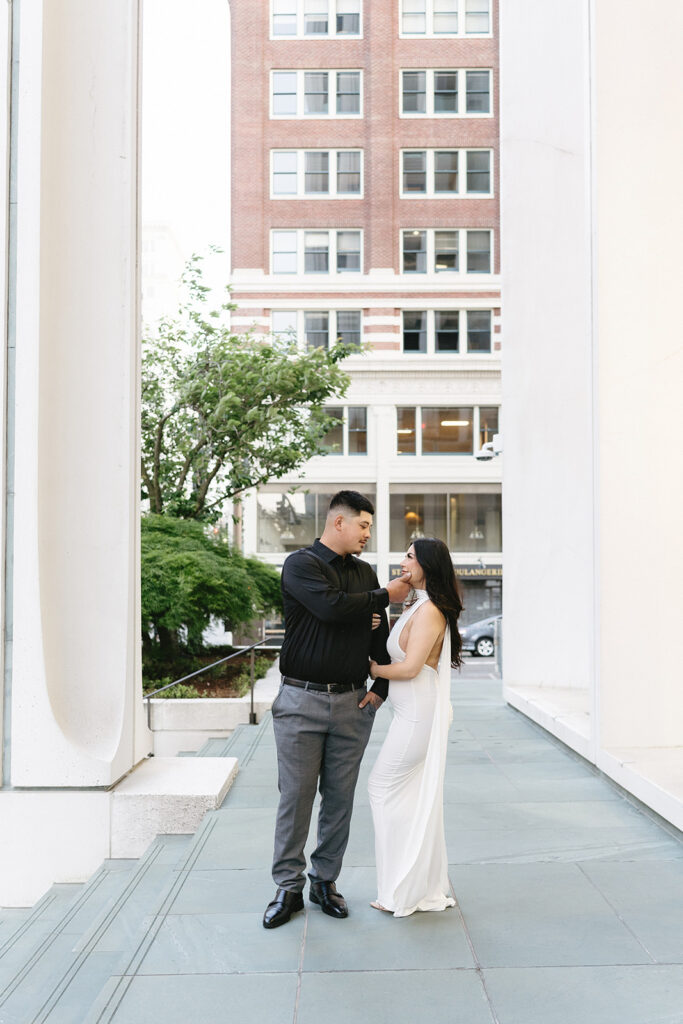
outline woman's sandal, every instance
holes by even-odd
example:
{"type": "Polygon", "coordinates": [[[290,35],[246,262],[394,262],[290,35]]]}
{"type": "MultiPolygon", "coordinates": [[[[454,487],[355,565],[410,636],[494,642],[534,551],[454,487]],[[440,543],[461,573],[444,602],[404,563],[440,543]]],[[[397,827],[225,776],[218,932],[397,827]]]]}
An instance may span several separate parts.
{"type": "Polygon", "coordinates": [[[370,902],[370,906],[378,910],[388,913],[394,913],[376,901],[370,902]]]}

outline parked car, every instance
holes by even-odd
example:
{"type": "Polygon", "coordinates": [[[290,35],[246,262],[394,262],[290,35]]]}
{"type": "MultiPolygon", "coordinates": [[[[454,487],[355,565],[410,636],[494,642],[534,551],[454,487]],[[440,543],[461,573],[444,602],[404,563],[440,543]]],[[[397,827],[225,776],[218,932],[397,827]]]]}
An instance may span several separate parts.
{"type": "Polygon", "coordinates": [[[469,652],[482,657],[491,657],[495,650],[495,623],[501,621],[502,617],[500,614],[483,619],[460,628],[460,633],[463,641],[462,648],[464,652],[469,652]]]}

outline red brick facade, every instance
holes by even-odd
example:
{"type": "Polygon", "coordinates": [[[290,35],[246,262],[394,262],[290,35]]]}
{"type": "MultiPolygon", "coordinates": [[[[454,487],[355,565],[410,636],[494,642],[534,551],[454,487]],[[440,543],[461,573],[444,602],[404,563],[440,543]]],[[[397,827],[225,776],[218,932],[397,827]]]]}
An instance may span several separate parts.
{"type": "MultiPolygon", "coordinates": [[[[270,39],[270,3],[266,0],[230,0],[232,23],[232,266],[236,272],[234,299],[243,309],[240,315],[267,318],[269,309],[277,307],[278,297],[334,304],[337,296],[353,297],[368,317],[399,317],[401,295],[410,296],[411,302],[422,295],[438,308],[466,307],[468,300],[488,299],[499,317],[500,291],[488,275],[481,280],[422,282],[416,274],[395,279],[390,290],[364,276],[374,270],[401,272],[401,230],[405,228],[484,228],[493,230],[493,276],[500,273],[498,46],[498,0],[492,3],[492,38],[399,38],[399,4],[394,0],[364,0],[362,38],[270,39]],[[363,229],[363,274],[346,274],[306,284],[270,278],[270,231],[275,228],[345,228],[363,229]],[[277,149],[322,148],[360,148],[364,153],[363,198],[325,199],[270,199],[270,152],[277,149]],[[493,198],[400,198],[400,153],[403,148],[487,148],[493,151],[493,198]],[[318,70],[357,69],[363,72],[363,118],[270,119],[270,71],[296,69],[318,70]],[[491,116],[440,118],[400,116],[400,69],[488,68],[492,70],[491,116]],[[247,283],[249,270],[255,271],[254,283],[247,283]]],[[[399,328],[366,325],[364,335],[394,331],[399,342],[399,328]]],[[[497,323],[495,347],[499,347],[499,327],[497,323]]]]}

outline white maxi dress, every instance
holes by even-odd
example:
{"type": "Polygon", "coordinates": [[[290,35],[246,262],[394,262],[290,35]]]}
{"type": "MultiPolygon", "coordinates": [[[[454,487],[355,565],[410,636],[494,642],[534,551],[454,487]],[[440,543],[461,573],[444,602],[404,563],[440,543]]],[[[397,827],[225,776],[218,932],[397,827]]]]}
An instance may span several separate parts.
{"type": "MultiPolygon", "coordinates": [[[[450,632],[447,626],[437,670],[425,665],[417,676],[408,680],[390,680],[388,698],[393,711],[393,720],[369,779],[368,787],[374,824],[379,903],[397,917],[407,916],[417,911],[440,911],[454,905],[448,875],[443,813],[443,792],[448,732],[452,716],[450,700],[450,632]]],[[[390,633],[386,647],[393,663],[405,660],[405,652],[399,647],[399,637],[408,620],[428,598],[426,591],[418,590],[416,601],[403,612],[390,633]]]]}

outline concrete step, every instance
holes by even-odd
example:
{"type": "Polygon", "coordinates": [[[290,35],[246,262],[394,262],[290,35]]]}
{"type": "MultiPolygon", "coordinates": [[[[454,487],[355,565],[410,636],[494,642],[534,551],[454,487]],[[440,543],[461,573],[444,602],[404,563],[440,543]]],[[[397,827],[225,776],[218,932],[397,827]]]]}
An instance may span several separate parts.
{"type": "MultiPolygon", "coordinates": [[[[107,1024],[114,1016],[122,998],[160,929],[175,899],[177,893],[186,880],[186,875],[192,868],[219,820],[218,811],[208,811],[195,835],[191,837],[160,892],[154,905],[146,915],[140,917],[137,932],[122,955],[118,957],[102,987],[94,1000],[81,1002],[81,1012],[77,1024],[107,1024]]],[[[68,1018],[50,1016],[44,1019],[50,1024],[71,1024],[68,1018]]]]}
{"type": "Polygon", "coordinates": [[[32,912],[30,908],[0,908],[0,948],[20,928],[32,912]]]}
{"type": "Polygon", "coordinates": [[[53,1024],[71,1024],[80,1020],[107,980],[137,931],[141,921],[149,911],[174,870],[176,862],[189,842],[189,836],[162,836],[155,840],[140,861],[105,861],[101,867],[62,910],[62,914],[53,913],[40,941],[30,951],[17,944],[18,965],[10,977],[4,978],[0,1001],[0,1021],[4,1024],[34,1024],[49,1021],[53,1024]]]}
{"type": "Polygon", "coordinates": [[[18,978],[22,973],[28,962],[38,955],[43,947],[50,944],[50,939],[62,918],[72,905],[83,887],[77,884],[56,884],[51,887],[37,903],[16,921],[16,927],[11,927],[12,914],[5,910],[7,926],[3,931],[0,940],[0,1021],[5,1022],[4,1008],[3,1004],[12,991],[18,978]]]}
{"type": "Polygon", "coordinates": [[[210,738],[197,753],[197,757],[237,757],[240,769],[242,771],[250,759],[263,733],[269,726],[271,715],[267,711],[258,725],[239,724],[228,738],[210,738]]]}

